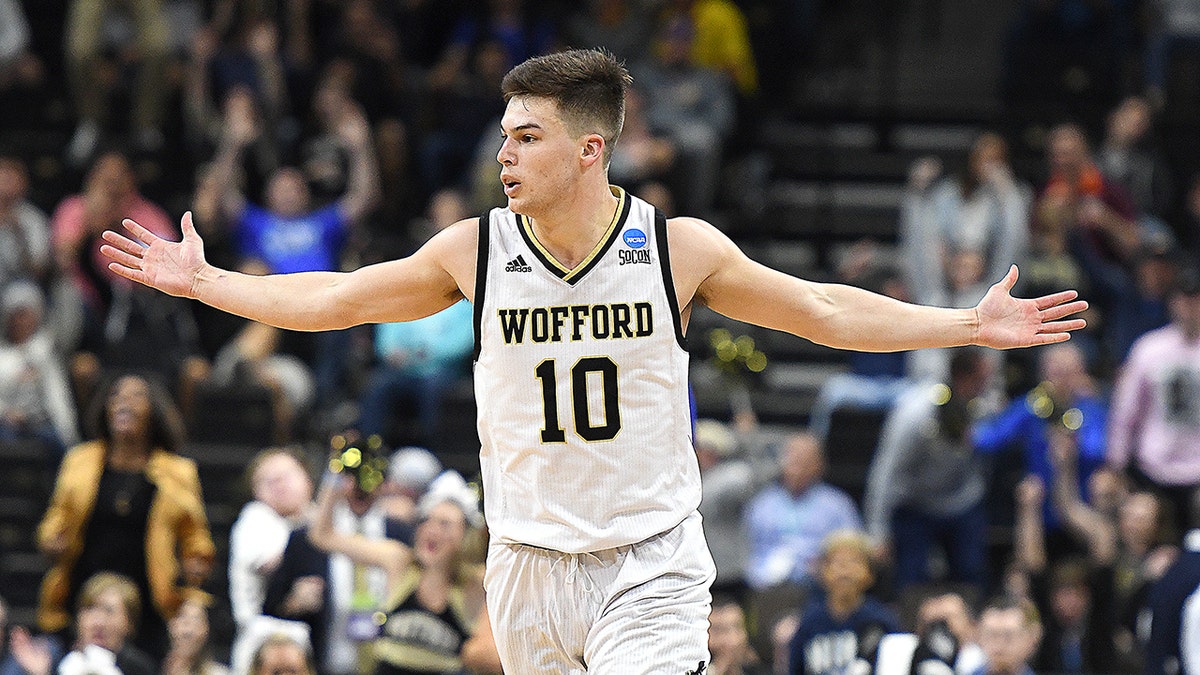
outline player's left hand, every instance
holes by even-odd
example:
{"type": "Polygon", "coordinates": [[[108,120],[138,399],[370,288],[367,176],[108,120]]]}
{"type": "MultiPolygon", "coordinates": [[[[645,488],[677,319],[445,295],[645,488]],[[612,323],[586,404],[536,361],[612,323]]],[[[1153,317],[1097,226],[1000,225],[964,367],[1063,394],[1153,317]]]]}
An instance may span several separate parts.
{"type": "Polygon", "coordinates": [[[1018,268],[1013,264],[1004,279],[993,285],[975,309],[979,322],[976,344],[1001,349],[1019,348],[1061,342],[1070,339],[1070,332],[1086,327],[1084,319],[1064,319],[1085,309],[1089,306],[1085,301],[1077,300],[1077,291],[1069,290],[1033,299],[1012,298],[1011,291],[1018,279],[1018,268]]]}

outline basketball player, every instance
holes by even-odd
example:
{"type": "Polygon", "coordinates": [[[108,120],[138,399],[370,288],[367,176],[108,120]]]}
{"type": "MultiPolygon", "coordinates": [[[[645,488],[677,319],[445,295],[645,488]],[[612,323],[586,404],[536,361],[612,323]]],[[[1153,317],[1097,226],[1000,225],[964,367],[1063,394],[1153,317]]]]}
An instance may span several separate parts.
{"type": "Polygon", "coordinates": [[[486,577],[490,617],[506,673],[699,673],[705,671],[709,588],[714,572],[696,509],[700,499],[699,472],[689,436],[687,322],[694,304],[703,303],[722,314],[840,348],[880,351],[978,344],[1005,349],[1063,341],[1085,322],[1066,318],[1087,306],[1071,290],[1030,301],[1008,295],[1018,276],[1015,266],[974,309],[947,309],[910,305],[851,287],[807,282],[755,264],[715,227],[694,218],[666,219],[646,203],[607,182],[607,165],[622,125],[624,95],[631,78],[607,53],[583,49],[534,58],[514,68],[502,82],[506,106],[497,158],[509,207],[452,224],[410,257],[349,272],[248,276],[209,266],[189,214],[182,218],[183,241],[170,243],[126,219],[132,240],[112,231],[103,233],[112,270],[134,281],[285,329],[316,331],[422,318],[465,298],[473,303],[477,354],[474,370],[486,511],[491,536],[486,577]]]}

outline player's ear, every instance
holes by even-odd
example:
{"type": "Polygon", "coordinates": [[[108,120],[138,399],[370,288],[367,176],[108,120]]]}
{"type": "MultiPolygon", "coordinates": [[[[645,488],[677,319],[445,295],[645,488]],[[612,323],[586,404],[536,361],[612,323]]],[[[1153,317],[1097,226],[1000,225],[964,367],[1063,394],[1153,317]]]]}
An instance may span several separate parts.
{"type": "Polygon", "coordinates": [[[598,134],[589,134],[584,140],[581,150],[581,159],[586,165],[590,165],[602,159],[605,145],[603,137],[598,134]]]}

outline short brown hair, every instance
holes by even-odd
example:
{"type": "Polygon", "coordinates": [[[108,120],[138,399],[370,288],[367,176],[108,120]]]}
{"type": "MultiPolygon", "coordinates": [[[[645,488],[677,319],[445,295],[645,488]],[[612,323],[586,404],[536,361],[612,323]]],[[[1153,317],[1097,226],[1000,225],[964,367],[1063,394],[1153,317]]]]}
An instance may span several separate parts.
{"type": "Polygon", "coordinates": [[[529,59],[510,70],[503,79],[501,89],[506,102],[517,96],[528,96],[548,99],[555,102],[564,121],[573,132],[599,133],[605,140],[605,161],[609,159],[622,129],[625,109],[625,96],[632,79],[623,64],[606,50],[585,49],[558,52],[529,59]]]}

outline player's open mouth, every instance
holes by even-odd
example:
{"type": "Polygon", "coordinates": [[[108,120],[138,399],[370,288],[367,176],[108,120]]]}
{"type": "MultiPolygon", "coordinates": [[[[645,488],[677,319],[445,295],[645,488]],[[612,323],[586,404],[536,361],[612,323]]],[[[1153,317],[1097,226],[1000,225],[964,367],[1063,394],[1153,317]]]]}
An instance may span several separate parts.
{"type": "Polygon", "coordinates": [[[504,191],[507,196],[512,196],[515,191],[519,188],[521,184],[519,181],[507,180],[501,180],[504,187],[504,191]]]}

